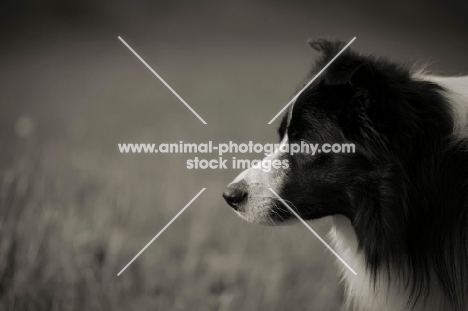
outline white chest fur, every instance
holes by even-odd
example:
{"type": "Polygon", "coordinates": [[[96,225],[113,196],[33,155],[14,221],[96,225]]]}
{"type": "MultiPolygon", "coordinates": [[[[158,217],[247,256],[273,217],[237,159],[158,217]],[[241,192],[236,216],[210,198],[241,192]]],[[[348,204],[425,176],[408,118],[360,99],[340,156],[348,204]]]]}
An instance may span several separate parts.
{"type": "Polygon", "coordinates": [[[397,279],[397,274],[392,274],[392,283],[389,284],[386,271],[382,271],[375,288],[372,279],[366,268],[363,254],[357,251],[357,239],[353,228],[349,220],[343,216],[333,216],[333,226],[329,234],[333,246],[339,255],[357,272],[357,277],[339,262],[336,263],[342,267],[342,273],[345,290],[345,299],[344,310],[374,311],[386,311],[421,310],[444,310],[443,301],[436,290],[431,292],[425,307],[422,302],[416,303],[414,310],[407,303],[409,295],[408,291],[404,289],[403,280],[397,279]]]}

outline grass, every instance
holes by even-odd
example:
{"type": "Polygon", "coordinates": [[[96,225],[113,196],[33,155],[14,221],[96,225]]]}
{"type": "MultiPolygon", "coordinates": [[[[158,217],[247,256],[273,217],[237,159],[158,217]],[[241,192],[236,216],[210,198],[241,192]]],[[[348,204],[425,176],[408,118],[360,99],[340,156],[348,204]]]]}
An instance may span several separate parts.
{"type": "Polygon", "coordinates": [[[331,257],[302,226],[270,228],[250,226],[241,222],[226,206],[221,206],[219,192],[211,190],[220,188],[216,179],[202,184],[208,188],[119,278],[115,275],[202,187],[192,178],[183,178],[184,186],[180,187],[182,172],[179,164],[168,161],[163,169],[150,165],[153,159],[147,158],[137,160],[129,157],[113,161],[94,153],[64,154],[54,148],[44,149],[44,156],[33,164],[20,161],[4,175],[2,183],[0,250],[0,309],[5,310],[285,310],[293,306],[298,310],[316,306],[316,310],[333,310],[337,308],[337,279],[333,267],[328,263],[331,257]],[[63,154],[58,159],[48,154],[63,154]]]}

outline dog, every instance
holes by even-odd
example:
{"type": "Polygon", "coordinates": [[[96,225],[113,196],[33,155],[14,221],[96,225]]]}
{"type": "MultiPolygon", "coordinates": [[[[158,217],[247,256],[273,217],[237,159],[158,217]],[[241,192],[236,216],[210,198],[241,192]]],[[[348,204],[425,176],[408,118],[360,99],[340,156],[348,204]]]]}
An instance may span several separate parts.
{"type": "MultiPolygon", "coordinates": [[[[366,55],[347,49],[308,87],[297,98],[285,114],[278,130],[281,144],[291,144],[303,141],[318,143],[355,143],[355,153],[319,153],[313,156],[300,153],[292,155],[278,150],[265,159],[289,160],[288,168],[266,172],[256,168],[246,169],[230,183],[222,195],[240,217],[251,223],[274,225],[295,222],[296,218],[269,189],[270,187],[306,221],[331,216],[333,225],[329,234],[332,247],[357,272],[356,276],[341,264],[345,295],[343,308],[349,310],[468,310],[468,77],[438,77],[397,64],[384,58],[366,55]]],[[[310,78],[320,71],[344,46],[343,42],[317,39],[310,42],[311,47],[321,53],[310,74],[310,78]]]]}

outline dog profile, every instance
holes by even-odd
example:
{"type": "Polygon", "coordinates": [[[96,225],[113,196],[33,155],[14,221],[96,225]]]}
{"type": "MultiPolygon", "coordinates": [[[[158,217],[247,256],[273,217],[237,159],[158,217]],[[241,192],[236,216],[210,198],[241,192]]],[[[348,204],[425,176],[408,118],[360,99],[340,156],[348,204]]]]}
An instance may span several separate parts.
{"type": "MultiPolygon", "coordinates": [[[[356,276],[345,268],[341,270],[345,292],[344,308],[350,310],[468,310],[468,77],[439,77],[416,71],[383,58],[362,55],[348,48],[299,96],[286,113],[278,130],[281,144],[299,143],[303,141],[315,143],[353,143],[356,147],[355,153],[319,153],[313,156],[299,153],[293,155],[278,150],[266,158],[288,160],[290,167],[269,172],[256,168],[246,169],[230,183],[223,194],[224,198],[240,217],[252,223],[272,225],[293,222],[297,218],[269,191],[270,187],[293,207],[304,221],[331,216],[333,225],[329,235],[332,247],[357,272],[356,276]]],[[[309,44],[322,54],[309,74],[314,76],[344,47],[344,42],[316,39],[309,44]]]]}

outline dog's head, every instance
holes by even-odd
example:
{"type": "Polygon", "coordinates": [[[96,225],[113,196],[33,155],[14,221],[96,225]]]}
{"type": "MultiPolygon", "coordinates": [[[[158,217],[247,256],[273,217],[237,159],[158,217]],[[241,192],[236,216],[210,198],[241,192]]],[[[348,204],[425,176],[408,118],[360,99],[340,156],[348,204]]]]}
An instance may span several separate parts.
{"type": "MultiPolygon", "coordinates": [[[[433,122],[448,114],[442,107],[435,105],[430,110],[423,108],[428,85],[423,82],[415,82],[408,70],[385,60],[361,55],[347,49],[297,98],[283,118],[278,131],[281,144],[300,144],[304,142],[315,144],[355,144],[355,153],[318,152],[314,155],[301,153],[292,154],[278,150],[264,159],[288,161],[288,167],[265,172],[260,168],[250,168],[242,172],[227,188],[223,194],[225,199],[238,215],[250,222],[265,224],[280,224],[296,218],[270,190],[272,189],[304,219],[315,219],[340,213],[353,220],[363,215],[372,216],[367,209],[373,204],[396,205],[396,209],[388,212],[395,217],[404,217],[404,202],[406,195],[407,168],[412,166],[417,153],[422,153],[432,147],[423,143],[429,135],[437,136],[436,140],[450,132],[450,127],[436,126],[433,133],[421,130],[430,126],[424,123],[433,122]],[[415,97],[410,104],[408,97],[415,97]]],[[[309,79],[317,73],[344,47],[345,43],[316,40],[309,44],[322,54],[312,70],[309,79]]]]}
{"type": "MultiPolygon", "coordinates": [[[[297,98],[284,117],[279,128],[281,145],[289,145],[304,142],[319,144],[354,144],[356,153],[320,153],[312,154],[282,152],[281,148],[265,160],[278,159],[290,163],[287,167],[265,172],[260,168],[251,168],[244,171],[231,183],[223,194],[226,200],[240,216],[250,222],[266,224],[281,224],[297,218],[282,202],[286,203],[304,219],[315,219],[339,213],[350,219],[357,241],[358,250],[363,252],[367,270],[371,271],[375,283],[382,267],[404,279],[410,291],[409,300],[417,301],[423,294],[427,299],[430,287],[437,283],[441,285],[452,309],[463,308],[467,290],[461,275],[466,275],[466,227],[468,194],[467,147],[468,138],[459,139],[459,135],[456,113],[461,113],[452,98],[458,98],[449,88],[442,87],[424,76],[411,73],[408,69],[383,59],[360,55],[348,49],[342,54],[297,98]],[[435,273],[437,282],[429,281],[435,273]]],[[[311,46],[323,54],[310,74],[315,75],[345,46],[342,42],[312,41],[311,46]]]]}

